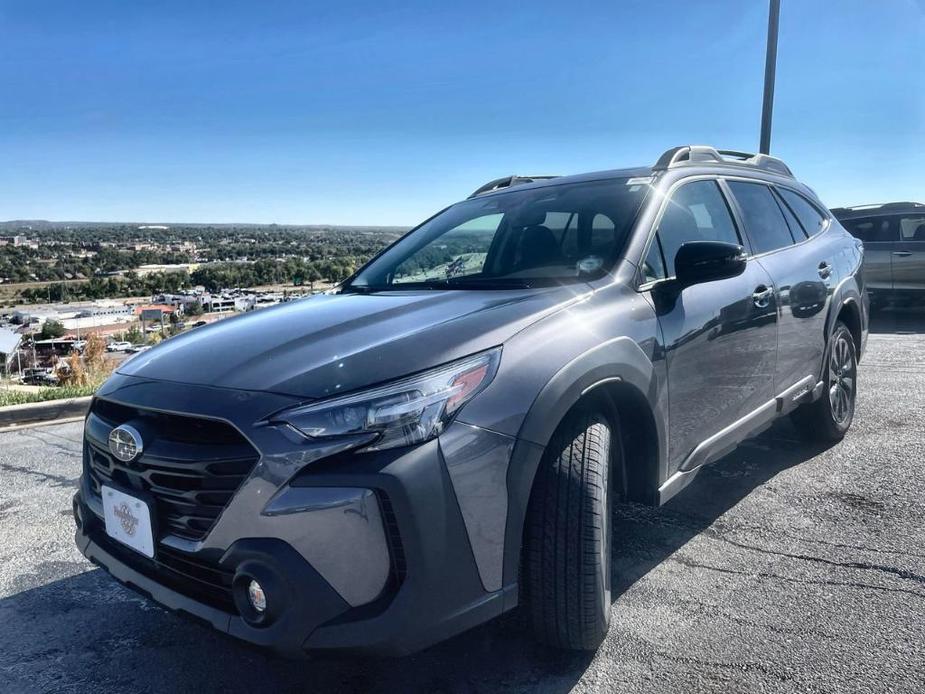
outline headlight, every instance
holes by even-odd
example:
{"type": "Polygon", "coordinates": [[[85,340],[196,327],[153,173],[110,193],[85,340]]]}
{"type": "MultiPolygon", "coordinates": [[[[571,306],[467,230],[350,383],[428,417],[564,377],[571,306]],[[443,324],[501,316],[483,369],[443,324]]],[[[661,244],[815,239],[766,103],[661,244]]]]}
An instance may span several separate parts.
{"type": "Polygon", "coordinates": [[[497,370],[501,352],[501,347],[492,349],[408,378],[362,392],[319,402],[284,412],[273,419],[285,422],[310,438],[324,438],[367,433],[377,437],[365,446],[365,450],[380,450],[419,443],[439,435],[457,412],[471,399],[491,382],[497,370]]]}

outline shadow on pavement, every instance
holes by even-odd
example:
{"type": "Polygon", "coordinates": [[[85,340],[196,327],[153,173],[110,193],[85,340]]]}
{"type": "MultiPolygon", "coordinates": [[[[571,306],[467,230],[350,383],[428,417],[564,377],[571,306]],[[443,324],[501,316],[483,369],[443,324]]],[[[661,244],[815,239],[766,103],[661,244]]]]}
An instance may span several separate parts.
{"type": "Polygon", "coordinates": [[[925,334],[925,306],[904,306],[898,305],[872,309],[870,317],[870,333],[875,334],[925,334]]]}
{"type": "Polygon", "coordinates": [[[714,524],[716,520],[754,490],[763,485],[781,472],[819,455],[829,446],[805,443],[787,419],[781,419],[761,435],[740,445],[737,449],[716,463],[705,467],[691,485],[659,509],[636,505],[628,505],[619,510],[615,519],[614,596],[615,600],[688,541],[714,524]]]}
{"type": "MultiPolygon", "coordinates": [[[[394,660],[376,660],[347,656],[318,658],[301,662],[279,660],[157,607],[116,584],[103,571],[95,570],[15,594],[0,603],[0,691],[53,690],[77,686],[96,692],[145,690],[178,692],[233,691],[445,692],[505,689],[568,692],[592,663],[593,654],[561,653],[536,645],[524,631],[519,615],[506,616],[411,657],[394,660]]],[[[818,454],[820,449],[798,443],[789,422],[780,421],[772,429],[702,472],[689,488],[660,510],[636,505],[621,506],[616,515],[615,597],[620,595],[751,492],[781,472],[818,454]]],[[[24,577],[32,586],[41,576],[24,577]]]]}

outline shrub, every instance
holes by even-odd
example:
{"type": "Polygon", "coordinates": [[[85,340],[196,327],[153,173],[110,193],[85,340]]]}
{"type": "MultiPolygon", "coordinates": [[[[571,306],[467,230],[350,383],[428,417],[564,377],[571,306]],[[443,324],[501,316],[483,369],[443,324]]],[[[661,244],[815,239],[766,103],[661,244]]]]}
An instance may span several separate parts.
{"type": "Polygon", "coordinates": [[[87,338],[83,353],[88,370],[93,372],[102,370],[105,359],[106,349],[106,344],[103,338],[97,333],[92,333],[87,338]]]}
{"type": "Polygon", "coordinates": [[[101,384],[95,383],[84,386],[67,386],[43,388],[36,392],[25,392],[9,390],[0,388],[0,407],[5,406],[74,398],[92,395],[101,384]]]}
{"type": "Polygon", "coordinates": [[[46,320],[42,327],[39,336],[41,340],[55,339],[63,336],[66,332],[63,324],[55,320],[46,320]]]}

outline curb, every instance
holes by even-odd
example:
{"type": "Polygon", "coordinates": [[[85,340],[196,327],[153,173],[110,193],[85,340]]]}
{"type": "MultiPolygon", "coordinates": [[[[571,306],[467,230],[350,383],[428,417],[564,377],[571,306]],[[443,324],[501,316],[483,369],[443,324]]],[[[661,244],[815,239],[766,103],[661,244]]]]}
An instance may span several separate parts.
{"type": "Polygon", "coordinates": [[[39,422],[44,422],[66,418],[72,419],[85,416],[93,396],[74,398],[0,407],[0,429],[39,422]]]}

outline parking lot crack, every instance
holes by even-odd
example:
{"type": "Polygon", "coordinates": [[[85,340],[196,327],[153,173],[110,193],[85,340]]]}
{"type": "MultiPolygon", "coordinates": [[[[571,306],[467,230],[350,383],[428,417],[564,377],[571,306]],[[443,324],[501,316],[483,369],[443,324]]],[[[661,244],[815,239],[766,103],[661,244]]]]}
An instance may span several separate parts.
{"type": "Polygon", "coordinates": [[[64,476],[39,471],[6,463],[0,463],[0,470],[28,475],[39,478],[42,482],[52,482],[53,486],[72,487],[77,487],[79,482],[79,477],[72,478],[68,478],[64,476]]]}
{"type": "Polygon", "coordinates": [[[23,431],[15,432],[19,437],[31,439],[49,447],[54,448],[70,456],[79,455],[80,447],[79,443],[70,438],[47,431],[41,432],[46,435],[44,437],[34,430],[23,431]]]}
{"type": "Polygon", "coordinates": [[[760,663],[752,662],[729,662],[708,660],[691,656],[686,656],[655,650],[652,654],[680,664],[688,666],[693,665],[708,669],[754,670],[783,682],[789,681],[793,677],[778,672],[760,663]]]}
{"type": "Polygon", "coordinates": [[[735,547],[767,555],[776,556],[798,560],[818,563],[841,568],[878,571],[897,576],[901,578],[925,585],[925,576],[913,572],[908,570],[895,567],[858,561],[838,561],[805,554],[797,554],[767,549],[734,540],[721,534],[710,531],[706,534],[713,539],[729,544],[735,547]]]}
{"type": "Polygon", "coordinates": [[[719,605],[696,600],[680,598],[675,602],[680,605],[685,605],[713,618],[717,615],[733,623],[753,628],[764,630],[780,636],[812,636],[827,639],[837,639],[841,637],[813,628],[809,628],[802,625],[798,628],[783,626],[751,619],[743,615],[736,614],[722,609],[719,605]]]}
{"type": "Polygon", "coordinates": [[[774,580],[790,583],[806,585],[824,585],[836,587],[847,587],[865,590],[909,595],[919,598],[925,599],[925,594],[910,589],[882,586],[868,583],[849,581],[839,581],[827,579],[802,579],[769,572],[757,571],[744,571],[697,562],[682,556],[671,556],[669,560],[691,568],[698,568],[733,575],[774,580]]]}

